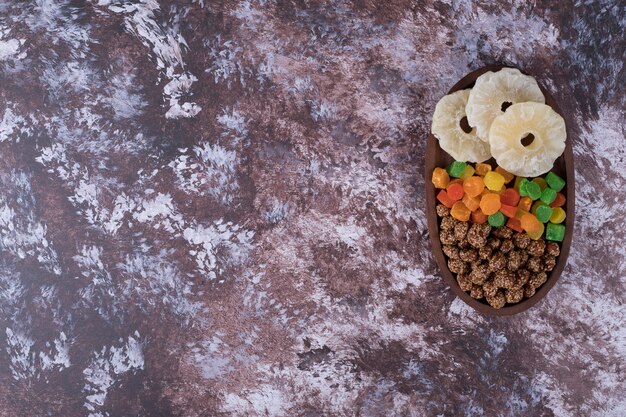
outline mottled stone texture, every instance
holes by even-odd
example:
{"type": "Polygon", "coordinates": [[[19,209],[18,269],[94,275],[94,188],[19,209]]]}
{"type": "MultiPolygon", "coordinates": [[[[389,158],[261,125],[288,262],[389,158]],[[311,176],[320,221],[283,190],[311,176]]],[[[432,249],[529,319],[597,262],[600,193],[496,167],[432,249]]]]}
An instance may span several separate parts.
{"type": "Polygon", "coordinates": [[[626,15],[623,2],[564,2],[374,1],[48,0],[26,1],[0,0],[0,416],[591,416],[625,416],[626,302],[624,115],[624,64],[626,15]],[[538,306],[516,317],[482,317],[455,298],[440,277],[430,250],[425,220],[423,168],[425,144],[435,103],[464,73],[493,62],[514,65],[538,77],[564,110],[575,152],[578,217],[569,262],[559,283],[538,306]]]}

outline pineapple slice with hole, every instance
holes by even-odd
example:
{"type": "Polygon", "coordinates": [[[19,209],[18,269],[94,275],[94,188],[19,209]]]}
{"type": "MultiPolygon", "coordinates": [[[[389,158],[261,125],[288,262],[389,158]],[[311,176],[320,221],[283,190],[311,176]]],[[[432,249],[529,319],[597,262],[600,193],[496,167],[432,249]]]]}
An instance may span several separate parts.
{"type": "Polygon", "coordinates": [[[483,141],[476,136],[475,129],[471,129],[467,123],[465,112],[467,102],[470,92],[469,88],[466,90],[461,90],[445,96],[437,103],[434,113],[431,131],[438,140],[441,148],[453,157],[456,161],[481,162],[491,158],[491,154],[489,148],[489,143],[483,141]]]}
{"type": "Polygon", "coordinates": [[[487,72],[478,77],[469,97],[466,111],[469,125],[476,128],[477,135],[484,141],[488,141],[489,129],[494,119],[505,112],[509,105],[522,102],[533,102],[544,103],[545,99],[537,83],[533,77],[521,73],[518,69],[510,68],[503,68],[496,72],[487,72]]]}
{"type": "Polygon", "coordinates": [[[532,102],[514,104],[508,108],[506,112],[494,119],[489,132],[489,140],[492,154],[500,167],[513,174],[523,177],[536,177],[550,171],[553,167],[554,161],[565,151],[566,129],[564,119],[548,105],[532,102]]]}

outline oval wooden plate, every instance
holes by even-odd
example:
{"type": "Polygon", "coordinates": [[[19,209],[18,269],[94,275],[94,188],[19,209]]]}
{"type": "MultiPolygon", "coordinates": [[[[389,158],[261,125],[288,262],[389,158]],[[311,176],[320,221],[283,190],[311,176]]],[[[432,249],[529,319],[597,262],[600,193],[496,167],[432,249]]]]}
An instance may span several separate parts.
{"type": "MultiPolygon", "coordinates": [[[[565,152],[555,161],[552,171],[566,179],[566,188],[561,192],[565,194],[567,216],[565,221],[566,231],[556,266],[550,274],[545,284],[538,289],[535,295],[516,304],[506,306],[500,309],[496,309],[487,304],[485,300],[477,300],[461,290],[455,278],[448,268],[439,237],[439,220],[436,214],[436,191],[431,181],[432,173],[435,167],[444,167],[453,161],[453,158],[441,149],[435,137],[431,134],[428,138],[426,153],[425,171],[426,213],[433,253],[442,275],[454,293],[466,303],[475,309],[485,314],[498,316],[511,315],[527,310],[541,300],[551,289],[559,278],[566,264],[573,233],[575,209],[574,168],[572,148],[571,144],[572,140],[566,127],[567,133],[565,152]]],[[[450,89],[449,93],[473,87],[476,80],[479,76],[488,71],[497,71],[505,66],[496,65],[484,67],[474,71],[465,76],[450,89]]],[[[549,93],[538,81],[540,87],[545,97],[546,103],[562,116],[563,114],[549,93]]],[[[495,168],[495,160],[491,159],[487,161],[495,168]]]]}

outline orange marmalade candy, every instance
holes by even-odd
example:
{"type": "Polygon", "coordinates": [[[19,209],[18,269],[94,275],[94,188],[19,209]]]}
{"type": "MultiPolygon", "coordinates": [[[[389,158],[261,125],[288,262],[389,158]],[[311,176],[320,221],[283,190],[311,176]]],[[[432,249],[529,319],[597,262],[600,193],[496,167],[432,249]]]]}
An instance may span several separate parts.
{"type": "Polygon", "coordinates": [[[479,204],[480,200],[479,199],[475,197],[471,197],[470,195],[466,193],[462,199],[462,201],[469,210],[473,212],[479,208],[479,204]]]}
{"type": "Polygon", "coordinates": [[[509,218],[506,224],[507,227],[521,233],[523,230],[521,226],[521,222],[517,218],[511,217],[513,218],[509,218]]]}
{"type": "Polygon", "coordinates": [[[437,200],[442,204],[448,208],[452,208],[453,204],[454,204],[454,200],[450,199],[450,198],[447,193],[446,190],[442,190],[438,193],[437,198],[437,200]]]}
{"type": "Polygon", "coordinates": [[[550,204],[550,207],[561,207],[564,205],[565,205],[566,200],[564,195],[562,193],[558,192],[557,191],[555,200],[550,204]]]}
{"type": "Polygon", "coordinates": [[[528,233],[535,233],[543,227],[542,223],[533,215],[529,213],[525,213],[521,219],[521,225],[524,230],[528,233]]]}
{"type": "Polygon", "coordinates": [[[463,186],[461,184],[455,183],[456,184],[452,184],[448,185],[447,189],[448,197],[454,201],[457,201],[463,198],[464,192],[463,186]]]}
{"type": "Polygon", "coordinates": [[[468,221],[470,217],[471,213],[471,211],[460,201],[456,201],[458,202],[455,202],[451,209],[450,213],[452,217],[460,221],[468,221]]]}
{"type": "Polygon", "coordinates": [[[490,215],[495,213],[499,210],[501,206],[500,197],[498,194],[493,194],[489,193],[491,194],[486,194],[482,197],[479,205],[482,211],[486,215],[490,215]]]}
{"type": "Polygon", "coordinates": [[[511,206],[515,206],[519,203],[520,197],[518,191],[513,188],[507,188],[507,189],[503,191],[500,195],[501,203],[504,204],[511,206]]]}
{"type": "Polygon", "coordinates": [[[528,212],[532,209],[531,208],[533,201],[530,197],[524,197],[520,199],[518,206],[521,209],[527,212],[528,212]]]}
{"type": "Polygon", "coordinates": [[[517,207],[503,204],[502,203],[499,211],[507,217],[512,218],[516,217],[517,207]]]}
{"type": "Polygon", "coordinates": [[[488,221],[488,217],[479,209],[471,213],[471,218],[473,223],[482,224],[488,221]]]}
{"type": "Polygon", "coordinates": [[[491,165],[483,163],[477,163],[475,167],[475,173],[480,176],[484,176],[487,172],[491,171],[492,169],[491,165]]]}
{"type": "Polygon", "coordinates": [[[448,185],[450,179],[449,175],[445,169],[437,167],[433,171],[431,180],[435,187],[439,189],[445,189],[448,185]]]}
{"type": "Polygon", "coordinates": [[[472,197],[476,197],[484,191],[485,187],[484,182],[482,178],[477,176],[472,176],[464,181],[463,186],[465,193],[472,197]]]}

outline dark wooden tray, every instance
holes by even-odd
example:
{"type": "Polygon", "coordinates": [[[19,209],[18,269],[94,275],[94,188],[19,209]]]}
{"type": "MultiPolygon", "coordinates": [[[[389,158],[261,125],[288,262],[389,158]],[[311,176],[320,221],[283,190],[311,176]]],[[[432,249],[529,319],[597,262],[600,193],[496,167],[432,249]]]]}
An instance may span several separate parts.
{"type": "MultiPolygon", "coordinates": [[[[496,309],[487,304],[485,300],[476,300],[461,290],[453,275],[448,268],[439,237],[439,226],[435,208],[437,203],[436,198],[436,191],[431,181],[431,176],[435,167],[445,167],[454,159],[441,149],[435,137],[431,134],[428,138],[426,153],[425,171],[426,213],[433,253],[441,272],[442,276],[456,295],[473,308],[485,314],[498,316],[511,315],[527,310],[541,300],[551,289],[559,278],[566,264],[573,233],[575,212],[575,189],[574,168],[572,146],[572,139],[566,126],[567,136],[565,150],[563,154],[556,160],[552,170],[560,176],[566,179],[566,188],[562,191],[566,198],[566,209],[567,216],[565,221],[566,231],[556,266],[550,274],[545,284],[539,288],[534,296],[519,303],[496,309]]],[[[495,65],[481,68],[468,74],[459,81],[450,89],[449,93],[473,87],[476,80],[479,76],[488,71],[497,71],[505,66],[495,65]]],[[[538,80],[539,85],[545,97],[546,103],[562,116],[563,114],[551,96],[538,80]]],[[[490,163],[495,167],[495,161],[491,158],[490,163]]]]}

